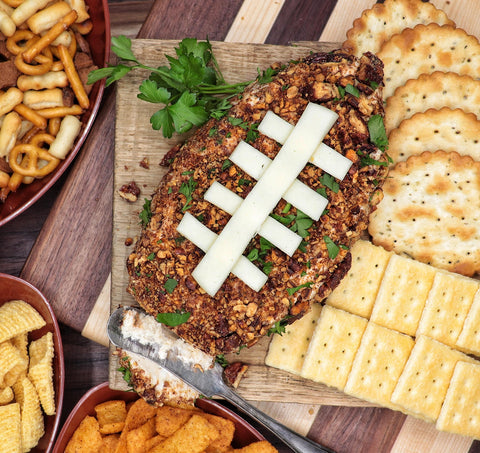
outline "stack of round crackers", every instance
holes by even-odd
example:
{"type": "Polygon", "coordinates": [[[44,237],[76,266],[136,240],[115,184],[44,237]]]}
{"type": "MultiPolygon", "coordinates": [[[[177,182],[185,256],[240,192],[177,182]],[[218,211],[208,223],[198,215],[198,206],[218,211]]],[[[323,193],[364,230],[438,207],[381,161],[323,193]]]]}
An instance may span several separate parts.
{"type": "Polygon", "coordinates": [[[470,276],[480,271],[480,120],[478,116],[480,100],[480,41],[461,29],[442,11],[430,3],[419,0],[385,0],[362,13],[348,32],[343,46],[346,51],[359,55],[368,51],[376,53],[384,63],[384,75],[385,126],[389,141],[388,153],[392,159],[390,174],[383,188],[384,198],[370,218],[369,232],[375,244],[440,268],[470,276]]]}

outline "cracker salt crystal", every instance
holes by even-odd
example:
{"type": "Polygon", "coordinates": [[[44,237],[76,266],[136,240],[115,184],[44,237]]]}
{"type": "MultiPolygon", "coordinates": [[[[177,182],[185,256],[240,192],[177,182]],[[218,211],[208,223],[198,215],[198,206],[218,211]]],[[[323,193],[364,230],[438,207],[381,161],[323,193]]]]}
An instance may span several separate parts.
{"type": "Polygon", "coordinates": [[[473,437],[480,438],[480,363],[470,363],[459,361],[456,365],[443,405],[436,423],[436,429],[473,437]]]}
{"type": "Polygon", "coordinates": [[[480,81],[470,76],[449,72],[437,71],[431,74],[422,74],[416,79],[409,79],[405,85],[398,87],[393,95],[388,98],[385,108],[384,124],[387,134],[398,127],[403,120],[411,118],[414,114],[424,112],[430,109],[439,110],[444,107],[452,109],[458,108],[467,113],[474,113],[480,120],[480,113],[477,108],[480,103],[480,81]]]}
{"type": "Polygon", "coordinates": [[[476,37],[468,34],[463,30],[450,25],[440,25],[431,23],[426,25],[422,24],[417,25],[413,28],[407,28],[395,35],[385,42],[377,54],[384,64],[384,77],[385,85],[383,94],[385,99],[394,94],[396,88],[403,85],[410,79],[414,79],[425,73],[432,73],[436,71],[450,71],[471,76],[477,78],[480,71],[480,44],[476,37]]]}
{"type": "Polygon", "coordinates": [[[266,365],[296,374],[300,373],[309,344],[311,338],[316,326],[317,321],[320,315],[322,308],[320,304],[314,302],[310,311],[300,319],[285,327],[285,331],[282,335],[276,334],[272,338],[265,361],[266,365]]]}
{"type": "Polygon", "coordinates": [[[433,284],[428,296],[417,331],[417,335],[426,335],[450,346],[454,347],[463,327],[465,319],[473,302],[474,296],[478,292],[480,284],[477,280],[467,278],[457,274],[444,272],[440,271],[436,273],[433,284]]]}
{"type": "Polygon", "coordinates": [[[368,51],[375,53],[379,51],[383,43],[393,35],[399,33],[405,28],[411,28],[416,25],[421,23],[426,24],[434,22],[441,24],[453,24],[444,11],[438,9],[430,3],[416,0],[386,0],[385,2],[376,4],[371,8],[363,11],[361,17],[355,20],[351,29],[347,31],[347,40],[342,47],[349,52],[359,56],[368,51]]]}
{"type": "Polygon", "coordinates": [[[398,127],[390,132],[388,153],[394,163],[407,160],[409,156],[421,154],[424,150],[434,152],[438,150],[449,152],[454,151],[462,155],[472,157],[475,161],[480,161],[480,143],[479,139],[480,121],[475,114],[456,108],[443,107],[439,110],[432,109],[414,114],[412,117],[401,122],[398,127]]]}
{"type": "Polygon", "coordinates": [[[368,318],[370,316],[385,269],[392,253],[388,252],[381,247],[375,246],[368,241],[363,240],[359,240],[351,247],[352,263],[350,270],[337,287],[329,296],[326,301],[327,304],[360,316],[368,318]]]}
{"type": "Polygon", "coordinates": [[[403,371],[392,394],[391,402],[403,408],[410,413],[428,421],[435,421],[439,415],[456,363],[461,360],[471,362],[476,362],[465,354],[426,336],[418,336],[416,341],[403,371]]]}
{"type": "Polygon", "coordinates": [[[327,305],[323,308],[307,352],[305,358],[301,372],[303,377],[335,387],[342,390],[344,387],[354,359],[367,324],[367,319],[358,316],[327,305]]]}
{"type": "Polygon", "coordinates": [[[371,315],[370,320],[380,325],[409,335],[414,336],[429,292],[432,286],[436,269],[423,263],[398,255],[394,255],[390,259],[384,274],[371,315]]]}
{"type": "Polygon", "coordinates": [[[463,324],[462,330],[455,344],[456,348],[468,353],[480,356],[480,291],[478,291],[475,296],[472,304],[463,324]]]}
{"type": "Polygon", "coordinates": [[[344,389],[345,393],[389,408],[398,410],[397,406],[391,403],[391,395],[404,368],[414,344],[413,338],[393,330],[378,325],[370,321],[366,328],[359,347],[354,359],[351,371],[344,389]]]}

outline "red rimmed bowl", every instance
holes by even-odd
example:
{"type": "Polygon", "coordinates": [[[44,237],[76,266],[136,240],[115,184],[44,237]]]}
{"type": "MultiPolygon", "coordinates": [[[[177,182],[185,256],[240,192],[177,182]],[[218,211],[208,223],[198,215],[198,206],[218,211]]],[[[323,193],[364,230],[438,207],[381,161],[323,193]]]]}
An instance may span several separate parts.
{"type": "Polygon", "coordinates": [[[29,341],[34,340],[39,338],[48,332],[53,332],[55,354],[53,363],[54,369],[54,382],[56,411],[54,416],[45,416],[45,433],[35,448],[30,451],[33,453],[47,453],[52,450],[54,442],[59,426],[62,409],[64,389],[64,378],[65,378],[63,349],[59,327],[54,313],[50,305],[41,292],[29,283],[19,278],[0,273],[0,306],[6,302],[12,300],[22,300],[26,302],[36,309],[45,320],[46,324],[43,328],[33,331],[29,335],[29,341]]]}
{"type": "MultiPolygon", "coordinates": [[[[36,180],[28,185],[22,184],[16,192],[9,193],[5,202],[0,204],[0,226],[5,224],[23,212],[41,198],[53,184],[57,181],[70,165],[80,150],[91,128],[99,108],[106,81],[102,80],[95,83],[89,95],[90,101],[90,108],[81,116],[82,128],[73,148],[67,156],[53,172],[44,178],[36,180]]],[[[93,25],[92,31],[85,37],[90,47],[94,63],[99,67],[104,67],[109,60],[111,35],[108,0],[86,0],[93,25]]]]}
{"type": "MultiPolygon", "coordinates": [[[[117,399],[121,399],[127,402],[133,401],[139,398],[134,392],[127,392],[119,390],[113,390],[109,388],[109,383],[105,382],[91,389],[81,398],[68,417],[58,437],[52,453],[63,453],[71,437],[78,426],[85,416],[90,415],[95,415],[94,407],[98,404],[110,400],[117,399]]],[[[259,432],[238,415],[215,400],[200,399],[196,402],[198,407],[208,413],[226,418],[234,422],[235,426],[235,433],[232,445],[236,448],[241,448],[253,442],[266,439],[259,432]]]]}

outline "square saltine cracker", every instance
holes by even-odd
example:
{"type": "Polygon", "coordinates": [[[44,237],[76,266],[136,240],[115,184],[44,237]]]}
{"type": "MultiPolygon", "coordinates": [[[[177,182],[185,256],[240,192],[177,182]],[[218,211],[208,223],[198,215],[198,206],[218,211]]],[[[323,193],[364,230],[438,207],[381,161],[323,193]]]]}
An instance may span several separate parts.
{"type": "Polygon", "coordinates": [[[456,347],[468,353],[480,356],[480,290],[475,294],[474,300],[466,317],[464,323],[461,333],[456,342],[456,347]]]}
{"type": "Polygon", "coordinates": [[[430,290],[434,280],[435,270],[432,266],[398,255],[393,255],[387,266],[380,286],[370,319],[376,323],[414,337],[430,290]]]}
{"type": "Polygon", "coordinates": [[[454,347],[463,327],[465,319],[469,311],[476,293],[479,289],[480,283],[476,280],[456,274],[443,271],[438,271],[435,276],[432,287],[429,293],[418,327],[416,335],[426,335],[450,346],[454,347]]]}
{"type": "Polygon", "coordinates": [[[366,318],[370,317],[371,312],[385,269],[390,258],[393,254],[378,246],[364,240],[358,240],[353,246],[351,250],[352,258],[352,264],[350,270],[337,287],[329,296],[326,300],[327,304],[335,307],[366,318]]]}
{"type": "Polygon", "coordinates": [[[470,357],[431,338],[424,336],[417,337],[409,358],[392,394],[391,402],[403,408],[409,413],[429,421],[435,421],[438,417],[455,367],[458,361],[475,362],[470,357]]]}
{"type": "Polygon", "coordinates": [[[312,338],[300,373],[304,377],[343,390],[356,353],[359,347],[361,339],[367,325],[367,319],[358,316],[336,308],[326,305],[323,309],[312,338]]]}
{"type": "Polygon", "coordinates": [[[285,331],[282,335],[275,334],[270,343],[268,352],[265,361],[266,365],[296,374],[300,373],[308,347],[323,307],[319,303],[314,303],[308,313],[298,320],[291,324],[286,326],[285,331]]]}
{"type": "Polygon", "coordinates": [[[436,423],[436,429],[473,437],[480,439],[480,363],[470,363],[459,361],[456,365],[443,405],[436,423]]]}
{"type": "Polygon", "coordinates": [[[412,337],[378,325],[373,322],[369,322],[362,338],[361,343],[354,360],[351,371],[344,389],[345,393],[376,404],[398,410],[397,406],[391,403],[391,396],[394,389],[409,357],[414,344],[412,337]]]}

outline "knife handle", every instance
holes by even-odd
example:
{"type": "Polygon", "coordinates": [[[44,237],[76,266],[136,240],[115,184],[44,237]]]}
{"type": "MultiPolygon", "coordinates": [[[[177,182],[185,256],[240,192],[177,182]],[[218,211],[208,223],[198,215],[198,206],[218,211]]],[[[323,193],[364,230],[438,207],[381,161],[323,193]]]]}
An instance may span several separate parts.
{"type": "Polygon", "coordinates": [[[298,453],[336,453],[327,447],[322,446],[307,438],[296,433],[290,429],[276,421],[250,404],[232,390],[229,386],[224,386],[221,394],[217,395],[223,397],[232,404],[268,429],[294,451],[298,453]]]}

